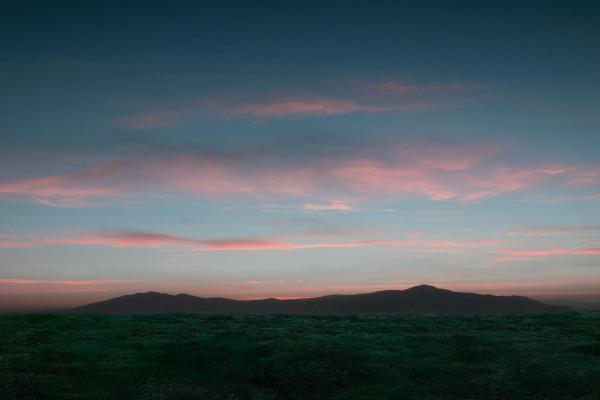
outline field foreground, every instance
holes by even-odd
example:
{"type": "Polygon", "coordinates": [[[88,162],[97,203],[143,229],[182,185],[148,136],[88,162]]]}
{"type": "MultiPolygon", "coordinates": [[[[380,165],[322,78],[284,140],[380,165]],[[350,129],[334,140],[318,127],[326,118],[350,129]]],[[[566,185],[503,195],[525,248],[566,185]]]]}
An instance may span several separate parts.
{"type": "Polygon", "coordinates": [[[566,313],[562,314],[507,316],[350,316],[328,317],[165,315],[157,316],[123,316],[56,314],[0,315],[0,392],[5,399],[387,399],[600,399],[600,313],[566,313]]]}

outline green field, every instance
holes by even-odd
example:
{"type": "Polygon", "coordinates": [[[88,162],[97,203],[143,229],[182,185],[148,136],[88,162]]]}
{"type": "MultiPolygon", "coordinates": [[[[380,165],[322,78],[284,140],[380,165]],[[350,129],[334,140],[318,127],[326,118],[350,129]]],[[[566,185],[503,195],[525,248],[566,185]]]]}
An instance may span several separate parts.
{"type": "Polygon", "coordinates": [[[398,399],[600,399],[600,313],[567,313],[550,315],[494,316],[365,316],[327,317],[166,315],[162,316],[119,316],[54,314],[0,315],[0,399],[398,399]]]}

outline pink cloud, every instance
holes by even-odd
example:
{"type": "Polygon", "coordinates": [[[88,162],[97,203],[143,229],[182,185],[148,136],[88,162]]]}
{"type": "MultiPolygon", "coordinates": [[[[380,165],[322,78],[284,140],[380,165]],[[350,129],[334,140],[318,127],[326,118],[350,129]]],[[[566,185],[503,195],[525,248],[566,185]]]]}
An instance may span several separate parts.
{"type": "Polygon", "coordinates": [[[297,196],[303,195],[308,192],[313,184],[314,174],[312,170],[301,168],[278,167],[248,168],[239,164],[236,160],[201,157],[182,156],[166,160],[154,160],[140,164],[135,168],[144,169],[142,173],[166,188],[185,193],[203,196],[220,195],[249,195],[253,196],[272,195],[297,196]]]}
{"type": "Polygon", "coordinates": [[[434,85],[420,85],[397,81],[399,80],[388,80],[386,81],[371,83],[367,85],[370,89],[380,93],[401,95],[422,94],[442,93],[447,92],[463,91],[472,88],[461,83],[434,85]]]}
{"type": "Polygon", "coordinates": [[[463,240],[459,241],[439,240],[428,240],[394,239],[390,240],[382,239],[377,239],[375,240],[362,240],[356,241],[364,245],[381,245],[396,246],[415,249],[415,251],[422,252],[442,253],[445,252],[459,252],[465,249],[473,249],[493,246],[498,244],[498,241],[494,240],[480,239],[482,240],[463,240]]]}
{"type": "Polygon", "coordinates": [[[576,165],[542,165],[522,168],[498,166],[476,168],[479,160],[466,154],[463,159],[454,160],[450,165],[440,161],[436,158],[430,160],[426,159],[403,165],[392,165],[371,159],[354,160],[339,166],[331,172],[356,191],[381,193],[389,195],[422,195],[434,200],[454,200],[467,203],[480,201],[492,197],[507,193],[538,187],[552,179],[563,178],[566,184],[574,184],[573,178],[586,166],[576,165]]]}
{"type": "Polygon", "coordinates": [[[495,146],[483,145],[444,147],[427,144],[407,146],[391,144],[378,151],[376,156],[367,152],[311,159],[301,165],[281,161],[260,159],[245,159],[228,155],[183,155],[168,157],[136,157],[99,164],[76,172],[0,183],[0,198],[25,199],[32,202],[61,207],[101,206],[114,201],[133,201],[168,195],[184,195],[202,198],[247,197],[273,202],[281,198],[303,198],[305,209],[316,211],[348,211],[353,208],[349,201],[334,200],[328,203],[309,202],[309,198],[327,197],[373,199],[415,196],[428,198],[436,201],[475,202],[508,193],[543,187],[571,187],[585,185],[597,185],[594,170],[600,167],[586,164],[543,164],[520,167],[507,167],[494,161],[493,156],[498,151],[495,146]]]}
{"type": "Polygon", "coordinates": [[[115,247],[133,247],[182,248],[200,251],[247,251],[270,250],[284,250],[339,247],[356,247],[362,244],[353,242],[325,243],[292,243],[268,239],[236,239],[214,240],[199,240],[157,233],[141,232],[126,232],[116,232],[102,233],[62,239],[41,239],[38,244],[57,245],[95,245],[115,247]]]}
{"type": "Polygon", "coordinates": [[[135,158],[106,163],[91,167],[78,172],[61,175],[30,179],[7,183],[0,183],[0,197],[16,199],[24,198],[35,203],[58,207],[91,207],[105,205],[109,200],[134,198],[142,196],[162,195],[166,193],[177,193],[203,197],[236,196],[302,196],[312,189],[314,171],[297,168],[273,167],[248,170],[234,160],[201,157],[181,156],[167,159],[153,159],[135,158]]]}
{"type": "Polygon", "coordinates": [[[288,250],[303,249],[322,248],[345,247],[355,247],[349,243],[312,243],[308,244],[283,242],[267,240],[220,240],[218,241],[210,241],[206,242],[201,246],[196,248],[196,250],[209,251],[211,250],[216,251],[255,250],[288,250]]]}
{"type": "MultiPolygon", "coordinates": [[[[31,246],[56,245],[127,247],[156,248],[177,248],[198,251],[249,251],[292,250],[330,248],[352,248],[372,246],[400,247],[407,251],[414,252],[449,253],[459,252],[465,249],[469,249],[493,246],[498,242],[491,240],[468,240],[458,241],[436,240],[375,239],[367,239],[343,241],[317,242],[288,241],[276,239],[243,239],[201,240],[166,234],[149,232],[123,231],[116,231],[112,232],[103,232],[63,238],[43,238],[28,241],[31,246]]],[[[8,242],[5,247],[11,247],[8,242]]]]}
{"type": "Polygon", "coordinates": [[[88,199],[93,198],[106,197],[115,193],[114,188],[88,185],[83,182],[76,182],[74,178],[76,174],[72,175],[57,176],[29,179],[11,183],[0,183],[0,196],[7,197],[26,197],[37,203],[53,206],[76,207],[88,204],[88,199]]]}
{"type": "Polygon", "coordinates": [[[126,128],[141,130],[169,127],[185,122],[208,117],[227,118],[251,117],[256,118],[279,118],[291,116],[330,116],[363,113],[397,112],[406,113],[419,112],[449,106],[436,101],[431,101],[434,96],[439,97],[443,93],[462,92],[482,86],[467,86],[461,83],[433,85],[419,85],[402,83],[395,80],[388,81],[363,84],[368,90],[377,94],[375,97],[371,92],[368,96],[355,94],[349,98],[337,98],[308,93],[239,95],[213,98],[204,97],[187,99],[175,107],[158,107],[150,111],[118,119],[117,124],[126,128]],[[389,94],[402,96],[401,102],[397,99],[390,101],[389,94]]]}
{"type": "Polygon", "coordinates": [[[33,246],[34,244],[30,242],[18,241],[12,241],[4,240],[0,237],[0,248],[4,247],[7,248],[29,248],[33,246]]]}
{"type": "Polygon", "coordinates": [[[600,165],[592,164],[580,164],[576,165],[558,164],[546,165],[546,173],[566,176],[570,184],[578,186],[593,186],[600,185],[600,165]]]}
{"type": "Polygon", "coordinates": [[[297,284],[302,283],[302,281],[288,282],[290,281],[282,280],[244,280],[246,281],[238,282],[233,283],[236,285],[248,286],[252,286],[269,285],[267,286],[276,285],[293,284],[297,284]]]}
{"type": "Polygon", "coordinates": [[[279,118],[291,116],[331,116],[358,113],[371,113],[391,111],[404,112],[414,112],[428,109],[432,106],[423,102],[416,102],[399,107],[392,107],[380,104],[364,104],[353,100],[341,99],[311,95],[303,96],[276,96],[254,98],[243,100],[207,99],[194,100],[177,109],[160,109],[137,115],[128,116],[117,120],[117,124],[129,129],[142,130],[175,126],[186,121],[202,118],[242,118],[246,117],[259,118],[279,118]]]}
{"type": "Polygon", "coordinates": [[[583,248],[579,249],[575,248],[555,248],[551,249],[542,249],[538,250],[526,249],[501,249],[496,251],[499,253],[505,254],[509,256],[520,257],[540,257],[558,255],[596,255],[600,254],[600,248],[583,248]]]}
{"type": "Polygon", "coordinates": [[[352,192],[356,192],[364,195],[368,193],[386,196],[424,196],[434,200],[447,200],[474,201],[504,192],[498,186],[492,191],[488,190],[483,191],[476,185],[465,185],[453,176],[445,176],[444,171],[437,167],[431,167],[420,165],[387,165],[379,161],[370,159],[363,159],[349,162],[338,166],[330,173],[352,192]]]}
{"type": "MultiPolygon", "coordinates": [[[[255,118],[279,118],[291,116],[330,116],[360,113],[399,112],[417,112],[442,107],[440,102],[425,101],[424,97],[433,98],[449,93],[462,92],[482,87],[460,83],[424,85],[404,83],[393,79],[381,82],[359,84],[370,92],[366,97],[364,93],[350,95],[350,98],[339,98],[310,93],[272,94],[258,93],[251,95],[237,94],[218,97],[196,97],[179,101],[177,106],[159,106],[150,111],[118,119],[116,124],[130,129],[143,130],[173,126],[184,122],[207,117],[228,118],[250,117],[255,118]],[[390,95],[402,98],[390,99],[390,95]]],[[[347,86],[345,92],[349,94],[347,86]]]]}
{"type": "Polygon", "coordinates": [[[279,117],[294,115],[310,115],[325,116],[349,114],[359,112],[379,112],[388,111],[388,108],[380,105],[369,105],[357,103],[349,100],[341,100],[332,98],[312,97],[304,98],[279,98],[271,100],[254,102],[233,107],[224,111],[225,116],[234,116],[279,117]]]}
{"type": "Polygon", "coordinates": [[[22,180],[15,182],[4,183],[0,182],[0,198],[26,198],[35,203],[58,207],[81,207],[103,205],[108,198],[112,199],[120,195],[124,187],[131,187],[131,183],[140,177],[128,172],[136,165],[136,159],[112,161],[89,167],[77,172],[22,180]]]}
{"type": "Polygon", "coordinates": [[[326,204],[320,204],[310,203],[304,204],[304,209],[312,211],[350,211],[354,209],[351,205],[344,201],[334,200],[326,204]]]}
{"type": "Polygon", "coordinates": [[[23,236],[10,233],[0,233],[0,248],[30,248],[36,245],[36,242],[30,238],[23,236]]]}

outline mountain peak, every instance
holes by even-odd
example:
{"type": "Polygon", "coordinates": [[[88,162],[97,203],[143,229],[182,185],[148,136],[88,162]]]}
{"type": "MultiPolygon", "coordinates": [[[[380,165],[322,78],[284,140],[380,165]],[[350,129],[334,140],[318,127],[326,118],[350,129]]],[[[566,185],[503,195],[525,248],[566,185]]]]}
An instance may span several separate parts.
{"type": "Polygon", "coordinates": [[[547,305],[524,297],[483,295],[471,293],[455,292],[423,284],[405,290],[387,291],[353,295],[334,295],[305,299],[286,300],[268,299],[245,301],[223,298],[203,298],[185,294],[173,295],[156,292],[149,292],[123,296],[77,308],[76,312],[94,312],[134,314],[185,313],[227,314],[346,314],[360,314],[383,313],[391,314],[408,313],[495,314],[566,311],[566,308],[547,305]]]}
{"type": "Polygon", "coordinates": [[[406,291],[417,292],[431,292],[439,291],[443,290],[434,286],[425,284],[421,284],[421,285],[414,286],[405,290],[406,291]]]}
{"type": "Polygon", "coordinates": [[[170,296],[170,295],[165,293],[154,291],[147,291],[149,292],[137,293],[131,295],[134,296],[138,296],[155,297],[159,297],[170,296]]]}

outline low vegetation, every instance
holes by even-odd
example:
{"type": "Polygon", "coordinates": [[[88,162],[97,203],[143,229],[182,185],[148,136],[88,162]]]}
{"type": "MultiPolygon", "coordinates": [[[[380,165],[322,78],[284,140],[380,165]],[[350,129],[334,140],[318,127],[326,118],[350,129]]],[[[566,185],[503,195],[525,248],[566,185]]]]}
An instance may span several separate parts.
{"type": "Polygon", "coordinates": [[[0,315],[0,391],[2,399],[262,399],[600,399],[600,312],[512,316],[348,316],[330,317],[161,315],[157,316],[125,316],[58,314],[0,315]]]}

